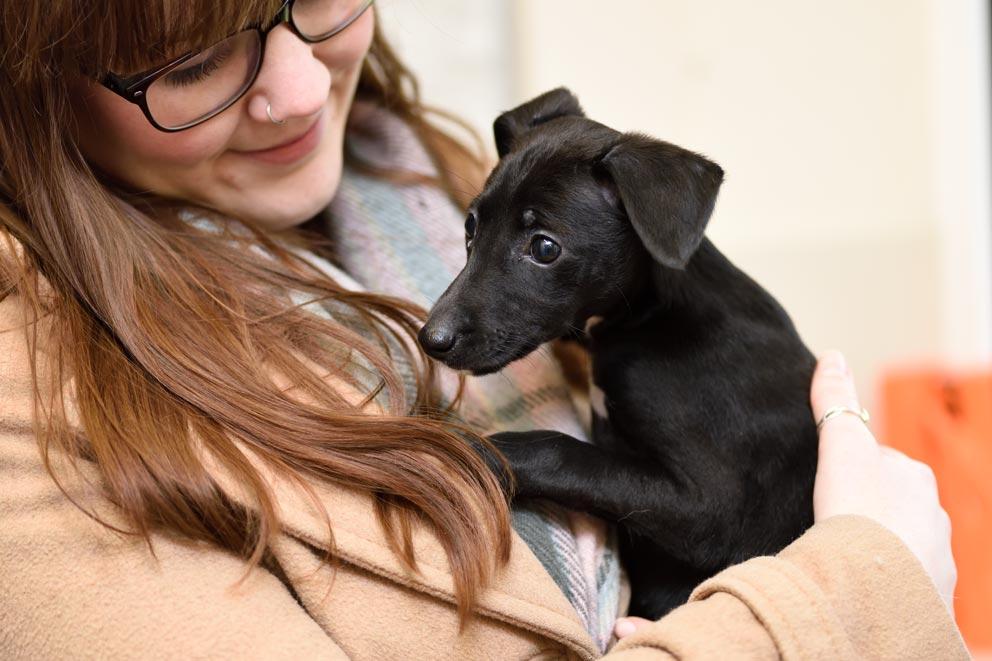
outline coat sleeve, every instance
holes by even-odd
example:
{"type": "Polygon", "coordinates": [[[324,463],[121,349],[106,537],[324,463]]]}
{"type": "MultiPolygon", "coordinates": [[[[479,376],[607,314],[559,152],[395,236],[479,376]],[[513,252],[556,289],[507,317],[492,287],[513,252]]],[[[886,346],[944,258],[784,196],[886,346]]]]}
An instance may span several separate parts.
{"type": "Polygon", "coordinates": [[[648,659],[776,659],[966,659],[970,658],[952,618],[920,563],[894,534],[868,518],[845,515],[820,522],[776,557],[759,557],[730,568],[698,586],[687,604],[618,643],[605,658],[617,661],[648,659]]]}

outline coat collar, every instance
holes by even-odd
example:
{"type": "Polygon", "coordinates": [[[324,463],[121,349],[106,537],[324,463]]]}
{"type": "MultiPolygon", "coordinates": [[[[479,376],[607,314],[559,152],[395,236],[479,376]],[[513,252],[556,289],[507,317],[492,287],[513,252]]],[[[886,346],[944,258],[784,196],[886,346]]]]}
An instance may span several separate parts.
{"type": "MultiPolygon", "coordinates": [[[[328,550],[333,545],[335,557],[403,586],[455,604],[455,589],[444,550],[435,537],[424,529],[414,526],[413,539],[418,571],[410,572],[393,553],[375,515],[372,497],[363,492],[334,485],[314,485],[314,494],[330,516],[330,529],[311,497],[300,488],[260,467],[273,491],[283,532],[317,549],[328,550]]],[[[509,562],[497,575],[490,587],[478,598],[477,613],[543,636],[564,646],[581,659],[597,658],[601,654],[575,610],[525,542],[514,531],[509,562]]],[[[223,489],[244,505],[249,505],[243,490],[219,476],[223,489]]]]}

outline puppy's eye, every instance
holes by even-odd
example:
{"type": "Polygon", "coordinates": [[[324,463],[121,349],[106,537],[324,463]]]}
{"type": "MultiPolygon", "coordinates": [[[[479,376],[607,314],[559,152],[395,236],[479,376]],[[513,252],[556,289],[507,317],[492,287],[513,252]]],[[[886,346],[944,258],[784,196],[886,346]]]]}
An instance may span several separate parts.
{"type": "Polygon", "coordinates": [[[550,263],[557,259],[561,252],[561,248],[556,242],[545,236],[538,235],[531,242],[529,251],[531,256],[538,262],[544,264],[550,263]]]}
{"type": "Polygon", "coordinates": [[[476,217],[474,213],[469,213],[466,219],[465,224],[465,230],[466,240],[469,240],[473,238],[476,230],[477,225],[477,221],[476,217]]]}

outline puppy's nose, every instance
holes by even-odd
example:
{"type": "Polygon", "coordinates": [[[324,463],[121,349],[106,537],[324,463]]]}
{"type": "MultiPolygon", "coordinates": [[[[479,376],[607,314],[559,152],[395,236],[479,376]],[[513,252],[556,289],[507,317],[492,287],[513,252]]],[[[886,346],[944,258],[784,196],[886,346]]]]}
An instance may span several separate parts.
{"type": "Polygon", "coordinates": [[[426,325],[420,331],[418,335],[418,341],[427,353],[431,356],[437,358],[441,357],[453,348],[456,343],[458,335],[452,327],[443,325],[437,326],[426,325]]]}

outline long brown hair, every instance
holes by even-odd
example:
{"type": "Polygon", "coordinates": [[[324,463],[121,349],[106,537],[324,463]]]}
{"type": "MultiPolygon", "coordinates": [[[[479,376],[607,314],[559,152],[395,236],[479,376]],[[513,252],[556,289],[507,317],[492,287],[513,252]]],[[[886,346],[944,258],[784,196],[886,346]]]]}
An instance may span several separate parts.
{"type": "MultiPolygon", "coordinates": [[[[431,366],[413,340],[424,311],[402,300],[345,290],[297,254],[252,225],[217,217],[213,230],[188,222],[183,204],[116,188],[91,169],[72,138],[69,81],[108,70],[133,71],[271,16],[281,1],[195,0],[170,13],[170,1],[96,3],[91,0],[28,1],[0,15],[0,203],[0,299],[14,295],[22,299],[35,386],[35,427],[43,460],[61,487],[52,452],[92,462],[99,469],[105,494],[123,511],[128,532],[147,539],[161,529],[206,541],[260,563],[279,527],[273,495],[253,461],[301,485],[321,481],[369,491],[394,552],[412,569],[416,564],[410,537],[412,525],[426,525],[447,552],[463,621],[477,596],[509,554],[509,513],[500,485],[468,443],[481,440],[446,417],[431,366]],[[206,457],[243,486],[253,504],[238,507],[206,466],[206,457]],[[337,311],[330,320],[289,299],[292,290],[337,311]],[[417,383],[416,396],[408,397],[397,363],[410,365],[417,383]],[[363,357],[376,382],[371,386],[349,367],[363,357]],[[357,404],[330,382],[363,394],[357,404]],[[372,400],[383,403],[382,415],[365,411],[372,400]]],[[[478,182],[482,160],[432,124],[416,93],[415,81],[377,31],[359,83],[359,94],[383,104],[413,125],[438,165],[439,183],[462,205],[478,182]]]]}

